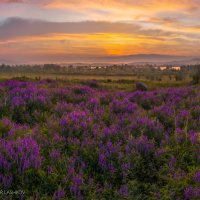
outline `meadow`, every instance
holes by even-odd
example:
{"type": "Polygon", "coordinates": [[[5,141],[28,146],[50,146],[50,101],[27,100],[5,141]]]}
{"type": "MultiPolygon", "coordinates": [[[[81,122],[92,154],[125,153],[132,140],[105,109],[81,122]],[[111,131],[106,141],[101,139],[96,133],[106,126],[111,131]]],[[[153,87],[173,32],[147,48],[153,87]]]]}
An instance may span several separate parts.
{"type": "Polygon", "coordinates": [[[150,90],[146,92],[135,90],[133,77],[128,78],[118,77],[101,77],[91,81],[86,77],[82,78],[78,77],[65,80],[54,80],[50,77],[35,80],[25,77],[6,80],[11,77],[6,77],[0,83],[0,189],[6,191],[18,191],[23,190],[24,194],[7,195],[0,194],[0,198],[8,199],[51,200],[69,199],[80,200],[102,199],[153,200],[159,199],[190,200],[200,199],[200,85],[190,86],[182,82],[146,82],[150,90]]]}

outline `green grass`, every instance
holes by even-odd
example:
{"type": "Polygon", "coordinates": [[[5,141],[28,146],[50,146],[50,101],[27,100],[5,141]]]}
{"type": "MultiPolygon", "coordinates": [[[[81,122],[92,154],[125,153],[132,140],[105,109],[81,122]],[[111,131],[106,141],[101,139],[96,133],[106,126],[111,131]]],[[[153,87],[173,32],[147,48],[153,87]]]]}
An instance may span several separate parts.
{"type": "Polygon", "coordinates": [[[47,79],[63,81],[69,84],[69,85],[80,84],[85,84],[89,80],[95,80],[98,84],[100,88],[105,89],[111,91],[131,91],[135,90],[135,82],[139,81],[143,82],[148,86],[149,90],[160,89],[158,88],[176,87],[189,85],[189,82],[192,80],[188,77],[183,81],[175,81],[174,79],[170,80],[166,78],[168,77],[164,75],[163,74],[162,81],[154,81],[148,80],[144,77],[146,76],[141,76],[139,80],[137,76],[123,75],[124,76],[115,75],[80,75],[57,74],[51,73],[16,73],[11,72],[7,73],[0,73],[0,79],[1,81],[14,78],[17,79],[25,79],[25,80],[29,79],[34,80],[43,79],[47,79]]]}

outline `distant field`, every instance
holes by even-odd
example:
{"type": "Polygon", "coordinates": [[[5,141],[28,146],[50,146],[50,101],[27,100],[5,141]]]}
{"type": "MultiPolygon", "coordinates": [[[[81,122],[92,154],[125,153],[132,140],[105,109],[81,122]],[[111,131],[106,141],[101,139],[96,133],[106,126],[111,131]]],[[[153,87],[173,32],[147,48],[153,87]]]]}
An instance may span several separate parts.
{"type": "Polygon", "coordinates": [[[80,83],[81,84],[89,80],[96,80],[103,89],[114,90],[114,91],[119,90],[125,91],[123,90],[131,91],[135,89],[135,82],[140,81],[144,82],[149,88],[151,90],[158,88],[172,87],[188,85],[191,80],[190,76],[186,77],[185,77],[184,81],[176,81],[173,75],[170,81],[169,76],[165,75],[162,76],[160,81],[146,79],[146,75],[138,77],[139,76],[121,75],[89,75],[82,74],[76,75],[71,74],[51,73],[31,73],[23,72],[25,73],[19,72],[17,73],[11,72],[7,73],[0,73],[0,80],[4,80],[8,79],[17,78],[40,79],[48,79],[64,81],[69,83],[70,84],[80,83]]]}

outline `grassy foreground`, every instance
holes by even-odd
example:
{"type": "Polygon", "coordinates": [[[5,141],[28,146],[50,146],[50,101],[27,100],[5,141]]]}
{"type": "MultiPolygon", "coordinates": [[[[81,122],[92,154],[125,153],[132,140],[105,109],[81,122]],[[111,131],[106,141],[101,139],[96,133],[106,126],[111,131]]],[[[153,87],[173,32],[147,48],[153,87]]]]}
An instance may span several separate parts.
{"type": "MultiPolygon", "coordinates": [[[[200,193],[200,107],[200,86],[188,86],[165,88],[170,85],[160,83],[147,83],[151,91],[147,92],[134,91],[134,80],[85,81],[72,79],[63,81],[53,80],[23,80],[3,80],[0,84],[0,187],[7,191],[24,191],[24,193],[9,196],[13,199],[94,199],[135,199],[139,200],[150,199],[200,199],[200,193]]],[[[9,198],[8,194],[1,194],[1,198],[9,198]]]]}

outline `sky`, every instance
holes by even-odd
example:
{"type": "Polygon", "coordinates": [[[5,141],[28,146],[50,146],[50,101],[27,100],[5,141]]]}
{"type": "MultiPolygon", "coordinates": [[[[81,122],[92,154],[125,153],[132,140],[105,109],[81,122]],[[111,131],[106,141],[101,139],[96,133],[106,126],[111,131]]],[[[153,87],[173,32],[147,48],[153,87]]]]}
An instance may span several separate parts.
{"type": "Polygon", "coordinates": [[[141,54],[158,54],[188,56],[200,56],[200,0],[0,0],[0,60],[10,60],[18,62],[63,62],[86,61],[101,57],[117,56],[141,54]]]}

